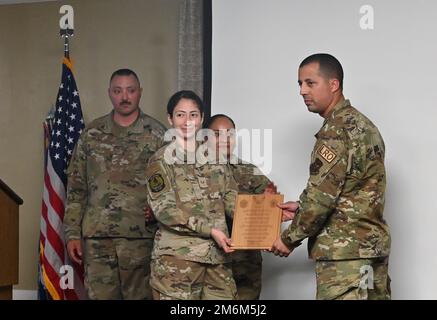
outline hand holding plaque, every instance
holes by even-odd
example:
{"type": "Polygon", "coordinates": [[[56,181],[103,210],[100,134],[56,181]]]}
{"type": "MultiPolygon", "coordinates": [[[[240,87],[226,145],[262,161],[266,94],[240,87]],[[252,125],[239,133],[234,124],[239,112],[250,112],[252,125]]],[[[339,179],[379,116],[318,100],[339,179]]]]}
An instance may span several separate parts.
{"type": "Polygon", "coordinates": [[[282,214],[282,210],[278,207],[278,203],[282,203],[284,198],[282,194],[270,194],[248,195],[244,195],[238,194],[236,201],[233,223],[232,236],[233,249],[270,249],[280,233],[280,229],[282,214]]]}

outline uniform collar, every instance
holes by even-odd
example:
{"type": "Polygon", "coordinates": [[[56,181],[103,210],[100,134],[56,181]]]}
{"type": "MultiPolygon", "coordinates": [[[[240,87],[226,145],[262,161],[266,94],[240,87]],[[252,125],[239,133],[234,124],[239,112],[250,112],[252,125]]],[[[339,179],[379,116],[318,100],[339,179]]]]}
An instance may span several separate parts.
{"type": "Polygon", "coordinates": [[[341,110],[351,105],[350,101],[347,99],[346,99],[343,97],[334,107],[331,112],[327,119],[324,121],[328,121],[333,119],[339,114],[341,110]]]}
{"type": "Polygon", "coordinates": [[[318,138],[318,137],[328,123],[333,121],[341,112],[344,108],[351,106],[351,104],[349,100],[344,98],[341,98],[341,100],[337,102],[337,103],[333,108],[331,112],[327,118],[325,119],[321,128],[316,134],[315,137],[318,138]]]}
{"type": "Polygon", "coordinates": [[[140,134],[144,132],[144,114],[140,108],[140,111],[138,117],[131,125],[127,127],[123,127],[117,124],[114,120],[114,110],[109,114],[105,118],[102,127],[102,131],[106,133],[111,133],[116,136],[126,136],[130,134],[140,134]]]}
{"type": "Polygon", "coordinates": [[[179,144],[174,141],[175,145],[174,155],[178,162],[182,164],[195,164],[196,167],[200,167],[204,165],[204,163],[199,162],[199,160],[197,157],[197,152],[200,145],[200,143],[196,142],[195,150],[193,151],[188,151],[183,149],[179,144]]]}

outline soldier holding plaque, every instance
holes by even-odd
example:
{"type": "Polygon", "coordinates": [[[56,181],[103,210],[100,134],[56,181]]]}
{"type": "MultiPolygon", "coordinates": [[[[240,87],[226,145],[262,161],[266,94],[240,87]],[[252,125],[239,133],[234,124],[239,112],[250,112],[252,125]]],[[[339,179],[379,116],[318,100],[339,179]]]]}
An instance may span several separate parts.
{"type": "Polygon", "coordinates": [[[293,222],[276,241],[271,249],[276,255],[287,256],[307,237],[309,254],[316,262],[317,290],[317,299],[390,299],[390,279],[388,275],[388,259],[390,251],[390,235],[388,226],[383,217],[385,198],[386,176],[384,161],[385,153],[385,145],[377,127],[365,116],[352,106],[343,96],[343,70],[339,60],[328,54],[315,54],[302,61],[298,72],[300,92],[309,111],[317,113],[325,119],[322,127],[316,135],[316,141],[311,158],[310,175],[307,185],[298,202],[289,202],[282,205],[286,212],[297,213],[293,222]]]}

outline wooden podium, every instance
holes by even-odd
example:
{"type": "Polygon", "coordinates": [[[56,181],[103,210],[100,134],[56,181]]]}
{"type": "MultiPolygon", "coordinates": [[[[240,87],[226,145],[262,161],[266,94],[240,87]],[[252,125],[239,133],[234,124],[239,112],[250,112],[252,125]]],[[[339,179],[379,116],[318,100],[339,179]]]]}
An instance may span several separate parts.
{"type": "Polygon", "coordinates": [[[0,300],[12,300],[12,287],[14,284],[18,284],[18,264],[19,232],[19,205],[23,204],[23,200],[17,195],[0,179],[0,300]]]}

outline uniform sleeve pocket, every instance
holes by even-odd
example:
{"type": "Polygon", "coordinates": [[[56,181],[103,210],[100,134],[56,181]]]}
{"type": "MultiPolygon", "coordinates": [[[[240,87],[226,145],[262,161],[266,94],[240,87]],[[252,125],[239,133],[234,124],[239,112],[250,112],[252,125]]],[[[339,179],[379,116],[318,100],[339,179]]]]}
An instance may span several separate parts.
{"type": "Polygon", "coordinates": [[[313,153],[310,168],[310,177],[309,182],[315,186],[319,186],[325,179],[329,174],[332,169],[336,166],[341,158],[340,156],[341,146],[334,143],[329,144],[322,142],[315,146],[316,147],[313,153]]]}

